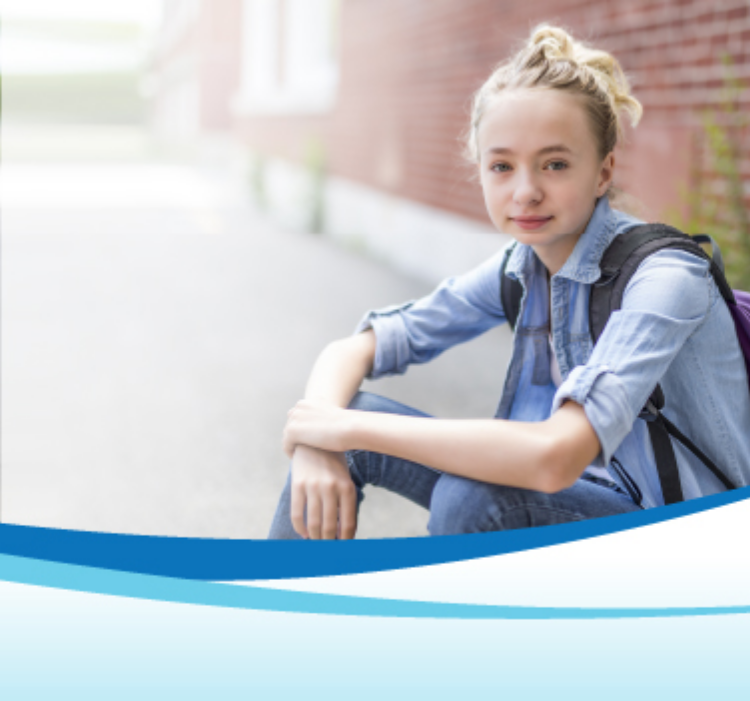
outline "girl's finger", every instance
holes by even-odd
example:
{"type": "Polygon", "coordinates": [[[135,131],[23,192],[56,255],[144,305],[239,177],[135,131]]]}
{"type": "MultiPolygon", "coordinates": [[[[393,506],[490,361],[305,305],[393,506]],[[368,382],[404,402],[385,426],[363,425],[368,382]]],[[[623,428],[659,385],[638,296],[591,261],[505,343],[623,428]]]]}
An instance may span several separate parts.
{"type": "Polygon", "coordinates": [[[337,531],[339,503],[336,491],[332,488],[323,495],[322,524],[321,537],[325,539],[335,539],[337,531]]]}
{"type": "Polygon", "coordinates": [[[291,494],[291,500],[290,515],[292,524],[294,529],[301,537],[305,538],[309,537],[305,521],[306,497],[306,491],[300,486],[292,485],[291,494]]]}
{"type": "Polygon", "coordinates": [[[356,491],[352,490],[341,494],[339,502],[340,533],[339,537],[342,539],[351,539],[355,536],[357,515],[356,510],[357,502],[356,491]]]}
{"type": "Polygon", "coordinates": [[[320,496],[316,493],[307,493],[307,512],[306,525],[309,539],[321,539],[321,534],[322,508],[320,496]]]}

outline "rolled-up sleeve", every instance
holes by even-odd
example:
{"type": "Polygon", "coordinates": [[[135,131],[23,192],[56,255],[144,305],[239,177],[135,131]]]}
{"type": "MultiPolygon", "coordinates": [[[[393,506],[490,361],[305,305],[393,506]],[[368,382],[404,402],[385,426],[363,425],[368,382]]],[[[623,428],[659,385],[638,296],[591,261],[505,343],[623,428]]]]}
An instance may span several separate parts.
{"type": "Polygon", "coordinates": [[[566,400],[575,401],[582,406],[599,439],[602,449],[593,466],[604,467],[608,465],[614,453],[629,432],[647,400],[691,335],[698,329],[705,319],[715,295],[707,262],[683,251],[665,250],[651,256],[639,267],[626,288],[621,309],[612,314],[587,363],[572,370],[555,394],[552,411],[556,411],[566,400]]]}
{"type": "Polygon", "coordinates": [[[469,340],[505,321],[500,299],[499,274],[504,250],[467,273],[446,279],[430,294],[420,299],[367,312],[354,330],[355,334],[371,328],[375,332],[377,343],[373,368],[368,378],[373,379],[384,376],[404,373],[410,364],[427,362],[452,346],[469,340]]]}

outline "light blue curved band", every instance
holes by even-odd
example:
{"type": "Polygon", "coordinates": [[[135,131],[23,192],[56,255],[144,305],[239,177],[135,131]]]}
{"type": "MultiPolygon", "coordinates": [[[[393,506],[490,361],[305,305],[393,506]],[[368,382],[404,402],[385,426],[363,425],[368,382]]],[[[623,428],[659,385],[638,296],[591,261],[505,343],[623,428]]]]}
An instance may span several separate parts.
{"type": "Polygon", "coordinates": [[[0,579],[9,582],[73,591],[176,603],[239,609],[316,614],[399,618],[462,619],[581,619],[656,618],[737,614],[750,614],[750,605],[739,606],[655,608],[590,608],[510,606],[410,601],[302,592],[146,575],[70,565],[0,554],[0,579]]]}

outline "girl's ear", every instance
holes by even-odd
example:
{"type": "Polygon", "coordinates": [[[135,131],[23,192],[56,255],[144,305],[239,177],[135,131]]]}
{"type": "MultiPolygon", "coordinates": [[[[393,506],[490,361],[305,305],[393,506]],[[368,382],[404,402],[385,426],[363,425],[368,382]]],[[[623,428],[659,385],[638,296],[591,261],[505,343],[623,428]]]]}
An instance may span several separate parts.
{"type": "Polygon", "coordinates": [[[614,152],[610,152],[602,161],[597,188],[597,197],[600,197],[605,194],[612,183],[614,175],[614,171],[615,161],[614,152]]]}

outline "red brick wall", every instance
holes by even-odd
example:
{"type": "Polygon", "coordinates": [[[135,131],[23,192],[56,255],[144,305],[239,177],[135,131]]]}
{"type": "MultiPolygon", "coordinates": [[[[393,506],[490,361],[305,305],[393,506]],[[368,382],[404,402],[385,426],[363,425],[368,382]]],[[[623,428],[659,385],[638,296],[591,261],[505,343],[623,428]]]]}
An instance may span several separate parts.
{"type": "MultiPolygon", "coordinates": [[[[174,66],[181,66],[183,70],[186,62],[196,73],[200,88],[200,113],[198,118],[201,127],[210,130],[232,128],[234,121],[230,107],[231,98],[238,91],[241,61],[241,34],[242,0],[222,0],[218,2],[203,0],[196,18],[186,26],[174,40],[168,43],[160,42],[153,60],[153,69],[157,74],[168,75],[174,66]]],[[[167,13],[175,6],[166,6],[167,13]]]]}
{"type": "Polygon", "coordinates": [[[231,127],[233,122],[229,103],[239,86],[241,58],[241,0],[222,0],[218,3],[205,0],[202,4],[198,27],[201,61],[199,70],[201,75],[201,124],[208,129],[226,129],[231,127]]]}
{"type": "MultiPolygon", "coordinates": [[[[644,104],[644,118],[619,155],[619,184],[643,201],[647,215],[657,218],[666,206],[678,200],[678,182],[687,180],[691,166],[697,109],[717,104],[721,79],[720,51],[730,51],[738,77],[750,78],[750,1],[709,0],[615,0],[592,2],[572,0],[343,0],[341,74],[337,105],[331,114],[317,117],[245,118],[237,126],[249,144],[261,152],[304,162],[305,145],[310,138],[323,140],[333,173],[440,208],[487,221],[478,185],[469,180],[470,170],[462,163],[459,138],[467,123],[471,95],[499,60],[507,56],[537,22],[546,20],[567,26],[575,35],[614,53],[630,76],[635,94],[644,104]]],[[[750,161],[744,162],[744,175],[750,183],[750,161]]]]}

